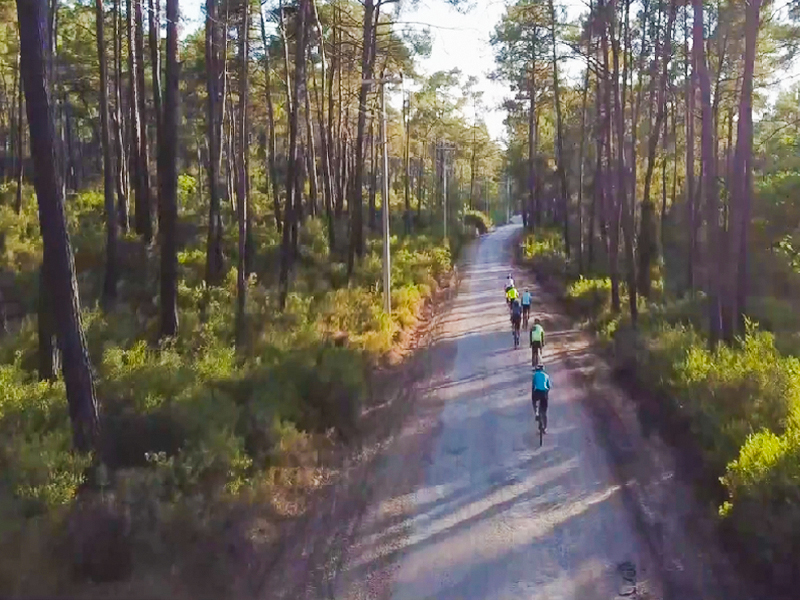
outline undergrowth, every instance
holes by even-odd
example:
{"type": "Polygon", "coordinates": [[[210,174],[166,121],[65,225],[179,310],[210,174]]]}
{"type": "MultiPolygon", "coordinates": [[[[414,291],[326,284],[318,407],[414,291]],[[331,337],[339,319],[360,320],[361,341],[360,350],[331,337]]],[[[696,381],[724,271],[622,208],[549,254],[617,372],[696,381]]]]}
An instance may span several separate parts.
{"type": "MultiPolygon", "coordinates": [[[[254,500],[279,520],[300,513],[308,491],[324,482],[324,458],[337,445],[360,437],[360,415],[368,394],[371,370],[396,343],[401,330],[414,326],[422,302],[448,277],[452,261],[449,245],[424,233],[392,238],[392,314],[382,311],[380,239],[368,239],[365,256],[348,279],[345,266],[330,255],[324,223],[309,220],[302,229],[297,270],[285,311],[279,310],[274,283],[280,237],[270,222],[256,227],[256,254],[248,291],[248,334],[245,346],[235,351],[236,269],[230,269],[221,286],[208,289],[204,282],[205,263],[204,236],[192,232],[200,216],[183,209],[185,235],[179,253],[179,334],[174,341],[157,344],[157,256],[133,238],[122,239],[120,263],[120,303],[111,314],[96,307],[103,261],[102,194],[87,191],[68,201],[68,218],[84,306],[83,321],[96,378],[102,431],[100,444],[91,458],[73,452],[63,381],[39,381],[36,301],[41,250],[35,204],[27,193],[19,216],[7,205],[0,206],[0,222],[6,232],[0,258],[2,272],[15,273],[14,288],[25,301],[27,316],[0,343],[0,546],[0,593],[50,594],[79,579],[121,579],[151,571],[154,564],[182,569],[201,556],[189,546],[216,543],[227,514],[254,500]]],[[[235,221],[229,221],[224,252],[236,264],[235,221]]],[[[194,194],[190,177],[182,176],[181,193],[194,194]]]]}

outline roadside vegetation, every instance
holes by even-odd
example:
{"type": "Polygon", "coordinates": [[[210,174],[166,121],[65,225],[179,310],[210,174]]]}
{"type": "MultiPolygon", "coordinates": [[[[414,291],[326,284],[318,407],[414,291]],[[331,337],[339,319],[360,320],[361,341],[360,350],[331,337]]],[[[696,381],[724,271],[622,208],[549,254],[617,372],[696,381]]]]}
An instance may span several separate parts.
{"type": "MultiPolygon", "coordinates": [[[[697,480],[718,509],[722,534],[730,536],[757,571],[768,569],[765,581],[787,591],[799,575],[790,557],[800,538],[800,398],[800,358],[794,349],[800,329],[772,328],[768,308],[763,322],[755,311],[750,315],[745,333],[731,343],[710,348],[706,331],[707,299],[701,292],[694,297],[680,297],[661,292],[648,302],[640,301],[638,322],[634,328],[628,311],[615,312],[612,307],[610,278],[603,271],[581,275],[564,253],[562,237],[557,229],[546,229],[527,235],[519,248],[523,259],[561,300],[572,316],[594,330],[608,350],[616,374],[653,399],[638,399],[642,402],[657,401],[663,435],[685,446],[680,451],[698,451],[703,463],[696,465],[701,472],[697,480]]],[[[629,299],[624,283],[621,287],[622,305],[629,299]]],[[[655,289],[662,289],[661,280],[656,280],[655,289]]]]}

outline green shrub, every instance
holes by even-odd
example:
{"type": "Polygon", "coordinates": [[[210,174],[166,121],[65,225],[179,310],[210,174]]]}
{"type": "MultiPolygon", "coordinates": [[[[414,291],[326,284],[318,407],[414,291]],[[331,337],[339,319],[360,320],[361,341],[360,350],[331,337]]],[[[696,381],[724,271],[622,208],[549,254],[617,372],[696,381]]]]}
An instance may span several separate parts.
{"type": "Polygon", "coordinates": [[[490,217],[484,213],[477,210],[467,209],[464,210],[462,220],[465,226],[477,229],[480,234],[486,233],[492,226],[492,221],[490,217]]]}
{"type": "Polygon", "coordinates": [[[599,279],[586,279],[582,277],[568,285],[565,296],[568,306],[578,314],[587,317],[596,317],[609,308],[611,301],[611,282],[609,278],[599,279]]]}
{"type": "Polygon", "coordinates": [[[755,559],[758,570],[781,589],[794,590],[800,581],[800,571],[794,558],[800,541],[800,429],[797,422],[793,423],[781,436],[767,429],[750,436],[741,449],[737,458],[729,464],[722,480],[729,498],[720,511],[729,525],[747,544],[750,556],[755,559]]]}

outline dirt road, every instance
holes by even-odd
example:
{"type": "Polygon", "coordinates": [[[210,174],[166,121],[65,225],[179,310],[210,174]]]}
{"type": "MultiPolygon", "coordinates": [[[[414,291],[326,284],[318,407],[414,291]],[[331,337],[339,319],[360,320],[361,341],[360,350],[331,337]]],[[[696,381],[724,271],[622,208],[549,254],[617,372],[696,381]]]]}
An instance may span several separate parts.
{"type": "Polygon", "coordinates": [[[708,549],[695,546],[684,515],[666,513],[685,510],[667,505],[692,501],[671,482],[662,493],[664,517],[653,519],[637,490],[652,489],[656,482],[671,480],[670,465],[647,466],[646,481],[621,480],[616,457],[608,446],[578,371],[586,346],[584,333],[563,329],[568,322],[552,310],[535,284],[529,286],[534,296],[534,314],[544,316],[550,338],[543,358],[553,381],[548,432],[540,449],[530,399],[530,353],[526,346],[514,350],[502,286],[511,266],[510,241],[520,226],[511,224],[481,238],[470,251],[457,298],[445,316],[437,343],[437,356],[445,365],[424,385],[416,412],[398,437],[372,485],[374,496],[324,597],[407,600],[549,599],[604,600],[620,597],[649,598],[733,598],[707,562],[708,549]],[[650,526],[659,528],[655,546],[650,526]]]}

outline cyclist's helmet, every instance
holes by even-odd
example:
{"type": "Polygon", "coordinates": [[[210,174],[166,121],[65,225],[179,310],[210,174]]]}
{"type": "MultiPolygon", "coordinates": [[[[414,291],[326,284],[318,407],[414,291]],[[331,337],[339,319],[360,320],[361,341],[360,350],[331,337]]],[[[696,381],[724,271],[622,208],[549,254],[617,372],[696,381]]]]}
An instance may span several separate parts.
{"type": "Polygon", "coordinates": [[[541,363],[540,363],[535,366],[535,370],[540,371],[540,370],[544,370],[544,365],[541,363]]]}
{"type": "Polygon", "coordinates": [[[541,323],[539,318],[535,318],[534,320],[534,324],[536,325],[540,325],[541,323]]]}

